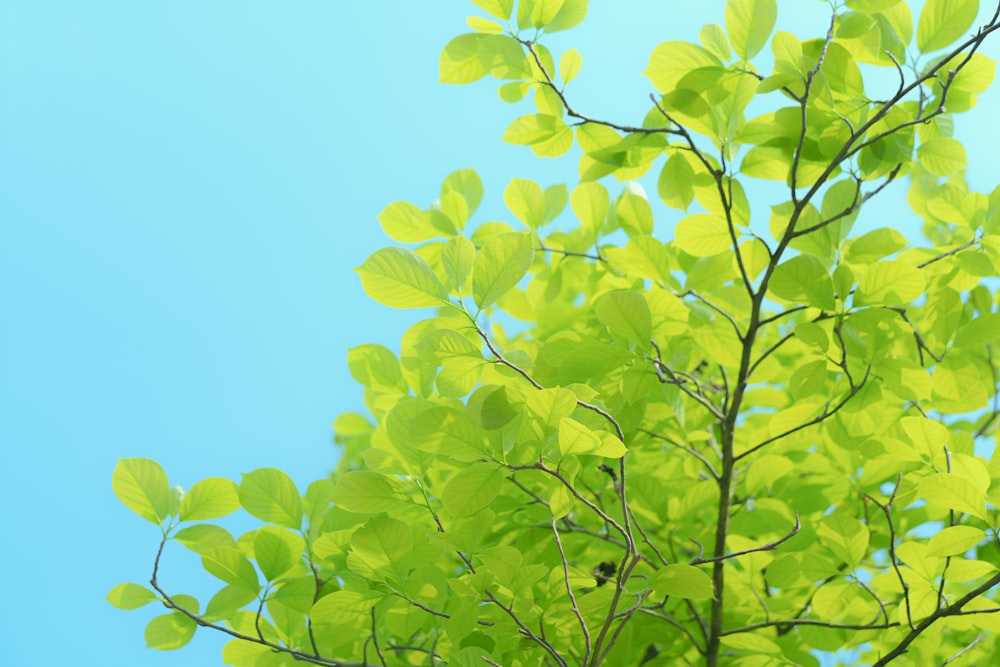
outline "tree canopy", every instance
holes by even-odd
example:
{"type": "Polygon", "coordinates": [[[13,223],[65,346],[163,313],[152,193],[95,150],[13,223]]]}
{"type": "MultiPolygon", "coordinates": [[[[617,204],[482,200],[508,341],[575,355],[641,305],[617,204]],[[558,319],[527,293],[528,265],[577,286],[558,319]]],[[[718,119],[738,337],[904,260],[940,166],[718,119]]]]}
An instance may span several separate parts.
{"type": "Polygon", "coordinates": [[[372,343],[348,351],[349,371],[363,387],[368,414],[343,414],[334,423],[342,454],[335,472],[301,490],[279,469],[258,469],[235,481],[209,477],[184,492],[153,460],[122,459],[113,473],[112,489],[125,505],[163,530],[149,585],[122,583],[107,598],[123,610],[158,602],[167,608],[145,630],[149,647],[179,649],[202,627],[229,634],[223,659],[234,667],[325,666],[818,665],[821,652],[861,664],[977,664],[999,652],[1000,458],[994,448],[1000,405],[995,344],[1000,338],[1000,194],[971,191],[954,125],[992,81],[995,63],[978,50],[1000,27],[1000,7],[977,29],[978,0],[927,0],[916,18],[903,0],[833,0],[825,4],[826,29],[805,39],[776,30],[777,0],[727,0],[722,23],[705,24],[696,41],[667,41],[653,49],[645,73],[656,92],[638,103],[639,125],[594,118],[574,105],[571,82],[583,67],[579,51],[551,52],[545,38],[585,19],[585,0],[472,0],[481,12],[442,50],[440,81],[459,85],[494,76],[502,101],[533,107],[507,126],[502,139],[549,158],[579,149],[579,180],[570,186],[513,177],[500,194],[511,216],[504,222],[476,219],[486,188],[473,168],[453,172],[430,205],[391,202],[377,218],[395,245],[378,250],[356,268],[364,292],[387,307],[422,309],[395,351],[372,343]],[[178,544],[194,553],[222,586],[207,602],[169,591],[159,578],[162,553],[178,544]],[[891,225],[852,235],[862,207],[890,186],[905,187],[910,214],[921,221],[924,239],[910,239],[891,225]],[[261,525],[237,537],[213,520],[242,508],[261,525]],[[635,180],[658,170],[657,202],[635,180]],[[782,194],[762,206],[757,190],[782,194]]]}

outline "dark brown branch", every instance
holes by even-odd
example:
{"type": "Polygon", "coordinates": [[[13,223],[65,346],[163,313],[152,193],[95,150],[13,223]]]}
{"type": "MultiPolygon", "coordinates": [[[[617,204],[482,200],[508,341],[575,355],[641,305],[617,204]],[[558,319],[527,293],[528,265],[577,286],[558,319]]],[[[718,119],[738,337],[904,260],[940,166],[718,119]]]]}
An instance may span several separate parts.
{"type": "Polygon", "coordinates": [[[700,556],[690,561],[689,565],[695,565],[726,560],[752,553],[774,550],[783,543],[795,536],[801,529],[800,517],[796,511],[795,518],[795,523],[791,531],[775,541],[756,547],[736,552],[705,558],[700,556]]]}
{"type": "Polygon", "coordinates": [[[677,134],[677,131],[671,128],[645,128],[628,125],[624,125],[589,117],[574,109],[562,91],[556,84],[542,62],[533,41],[525,40],[513,34],[514,39],[527,49],[544,78],[540,83],[548,87],[556,93],[569,116],[577,119],[582,123],[590,123],[605,126],[629,134],[677,134]]]}

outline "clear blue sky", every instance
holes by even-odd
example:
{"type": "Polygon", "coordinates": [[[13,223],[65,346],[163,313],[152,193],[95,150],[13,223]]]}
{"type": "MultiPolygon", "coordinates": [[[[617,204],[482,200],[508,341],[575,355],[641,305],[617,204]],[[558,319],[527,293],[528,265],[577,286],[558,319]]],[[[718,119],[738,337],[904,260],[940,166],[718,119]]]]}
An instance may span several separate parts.
{"type": "MultiPolygon", "coordinates": [[[[241,0],[154,2],[99,0],[0,0],[0,445],[5,516],[0,571],[5,572],[0,628],[4,664],[145,665],[219,665],[222,640],[203,630],[183,652],[164,654],[144,649],[143,625],[160,610],[116,611],[102,599],[116,582],[148,580],[159,531],[117,503],[109,481],[118,456],[155,458],[185,488],[207,475],[231,477],[263,466],[285,468],[302,486],[326,474],[337,459],[329,424],[342,411],[362,409],[361,393],[346,370],[346,348],[372,340],[394,347],[414,312],[392,312],[367,300],[352,269],[386,242],[374,216],[399,198],[425,205],[435,198],[444,175],[474,165],[485,180],[486,198],[477,220],[506,218],[500,194],[511,176],[574,184],[575,159],[544,161],[499,140],[508,122],[528,110],[498,102],[493,81],[461,88],[437,85],[437,54],[475,9],[463,0],[354,2],[241,0]]],[[[580,107],[597,116],[638,124],[645,112],[651,85],[641,75],[653,46],[668,39],[694,39],[702,23],[722,21],[723,0],[695,3],[646,0],[594,0],[586,23],[547,42],[558,51],[575,45],[584,56],[584,69],[569,91],[580,107]]],[[[991,190],[1000,138],[992,128],[1000,110],[996,91],[982,96],[979,109],[960,119],[959,137],[968,142],[973,186],[991,190]]],[[[784,0],[778,26],[806,38],[824,33],[828,19],[825,3],[784,0]]],[[[171,591],[205,593],[206,582],[195,557],[176,546],[161,579],[171,591]]],[[[898,220],[904,190],[896,186],[872,216],[898,220]]],[[[994,41],[985,52],[996,60],[1000,45],[994,41]]]]}

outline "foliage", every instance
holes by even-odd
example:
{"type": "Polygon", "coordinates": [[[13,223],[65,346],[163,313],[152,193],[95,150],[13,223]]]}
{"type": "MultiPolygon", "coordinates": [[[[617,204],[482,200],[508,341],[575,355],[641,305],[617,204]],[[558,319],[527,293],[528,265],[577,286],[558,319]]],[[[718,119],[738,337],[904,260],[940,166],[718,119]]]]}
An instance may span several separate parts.
{"type": "Polygon", "coordinates": [[[293,665],[818,665],[815,652],[847,649],[860,663],[933,665],[999,654],[1000,609],[993,589],[1000,580],[1000,456],[991,456],[999,411],[994,345],[1000,337],[1000,193],[970,192],[964,177],[965,150],[953,136],[954,115],[969,110],[993,78],[994,62],[976,51],[1000,26],[998,15],[967,37],[979,9],[976,0],[927,0],[916,22],[902,0],[835,1],[827,34],[806,40],[775,30],[776,0],[728,0],[723,25],[705,25],[697,43],[669,41],[654,49],[645,73],[658,91],[640,127],[589,118],[573,106],[565,87],[582,69],[578,51],[552,54],[539,40],[584,19],[584,0],[473,0],[489,17],[470,17],[471,32],[448,42],[439,61],[442,82],[467,83],[491,74],[508,103],[533,95],[535,110],[511,122],[503,138],[548,157],[580,147],[579,182],[573,189],[513,178],[502,195],[515,223],[472,223],[484,186],[471,168],[448,175],[433,206],[391,203],[379,217],[386,234],[405,245],[378,250],[356,269],[367,294],[389,307],[434,309],[403,335],[398,354],[376,344],[349,350],[350,373],[363,385],[371,417],[345,413],[334,424],[344,452],[336,472],[301,493],[279,469],[259,469],[233,481],[207,478],[183,494],[152,460],[121,460],[112,487],[124,504],[164,530],[149,589],[134,583],[115,587],[108,600],[126,610],[157,600],[169,609],[147,626],[148,645],[165,650],[183,646],[201,625],[228,633],[225,662],[239,667],[293,665]],[[852,225],[865,203],[902,177],[928,239],[920,245],[889,226],[852,236],[852,225]],[[190,549],[224,586],[206,603],[166,592],[157,579],[161,553],[169,541],[190,549]],[[685,214],[676,222],[654,224],[654,206],[633,181],[656,166],[662,203],[685,214]],[[238,538],[209,521],[241,507],[263,524],[238,538]],[[755,204],[761,180],[775,182],[783,194],[766,210],[755,204]],[[878,67],[899,77],[886,94],[865,80],[878,67]],[[769,44],[774,68],[765,76],[754,65],[769,44]]]}

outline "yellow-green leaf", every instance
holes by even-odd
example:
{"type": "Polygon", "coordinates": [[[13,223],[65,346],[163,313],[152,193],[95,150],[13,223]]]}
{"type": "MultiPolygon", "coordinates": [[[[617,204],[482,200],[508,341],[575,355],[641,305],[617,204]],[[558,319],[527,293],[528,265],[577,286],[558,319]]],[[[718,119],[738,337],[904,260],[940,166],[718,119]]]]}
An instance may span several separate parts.
{"type": "Polygon", "coordinates": [[[153,618],[148,624],[145,630],[146,647],[161,650],[173,650],[181,648],[192,640],[198,625],[190,618],[178,612],[173,612],[153,618]]]}
{"type": "Polygon", "coordinates": [[[470,516],[480,511],[492,502],[499,493],[504,476],[504,469],[493,463],[478,463],[465,468],[453,477],[444,487],[441,498],[446,510],[454,516],[470,516]]]}
{"type": "Polygon", "coordinates": [[[606,294],[599,299],[595,308],[596,315],[609,329],[613,337],[617,339],[630,341],[640,346],[644,346],[649,343],[652,327],[650,308],[641,293],[633,290],[617,290],[606,294]]]}
{"type": "Polygon", "coordinates": [[[545,198],[543,190],[539,184],[529,179],[513,178],[508,185],[504,192],[504,201],[511,213],[532,230],[536,229],[543,223],[545,210],[545,198]]]}
{"type": "Polygon", "coordinates": [[[718,216],[707,214],[692,214],[679,221],[675,230],[675,245],[686,253],[698,257],[706,257],[715,255],[731,248],[732,242],[727,222],[718,216]]]}
{"type": "Polygon", "coordinates": [[[701,600],[714,598],[712,579],[704,572],[696,567],[684,564],[671,564],[656,572],[650,577],[649,586],[659,594],[688,599],[701,600]]]}
{"type": "Polygon", "coordinates": [[[439,64],[439,82],[444,83],[450,83],[459,84],[473,82],[485,76],[487,72],[479,56],[479,41],[482,35],[473,33],[461,35],[453,39],[446,45],[441,54],[439,64]]]}
{"type": "Polygon", "coordinates": [[[530,267],[534,257],[534,245],[533,236],[529,233],[503,233],[493,237],[486,242],[476,257],[473,270],[473,299],[480,309],[490,305],[515,286],[524,276],[530,267]]]}
{"type": "Polygon", "coordinates": [[[348,511],[363,513],[374,513],[388,511],[408,502],[409,496],[402,484],[395,478],[382,473],[366,470],[359,470],[345,473],[337,479],[332,495],[333,502],[339,507],[348,511]]]}
{"type": "Polygon", "coordinates": [[[725,10],[726,27],[735,53],[743,60],[748,60],[758,53],[766,44],[775,24],[777,16],[776,0],[728,0],[725,10]]]}
{"type": "Polygon", "coordinates": [[[723,27],[716,23],[711,23],[703,26],[699,33],[699,40],[704,48],[706,49],[713,55],[724,61],[731,57],[731,53],[728,39],[723,27]]]}
{"type": "Polygon", "coordinates": [[[208,478],[197,483],[184,495],[180,508],[180,520],[185,521],[195,521],[215,518],[227,515],[236,510],[240,507],[237,485],[232,480],[221,478],[208,478]]]}
{"type": "Polygon", "coordinates": [[[986,537],[983,530],[970,526],[951,526],[944,529],[932,536],[928,544],[927,555],[932,556],[953,556],[962,554],[983,541],[986,537]]]}
{"type": "Polygon", "coordinates": [[[112,475],[112,490],[121,502],[127,507],[152,523],[159,524],[170,514],[171,493],[167,476],[159,464],[149,459],[141,458],[120,459],[112,475]]]}
{"type": "Polygon", "coordinates": [[[985,500],[985,494],[981,491],[971,482],[951,473],[936,473],[923,478],[919,482],[919,494],[929,505],[967,513],[986,521],[985,500]]]}
{"type": "Polygon", "coordinates": [[[890,260],[876,263],[870,267],[860,281],[855,299],[857,304],[899,306],[907,304],[921,296],[924,292],[925,282],[923,274],[917,269],[901,261],[890,260]]]}
{"type": "Polygon", "coordinates": [[[965,34],[977,16],[979,5],[978,0],[927,0],[920,15],[917,30],[917,44],[920,51],[926,53],[944,48],[965,34]]]}
{"type": "Polygon", "coordinates": [[[514,4],[514,0],[472,0],[473,3],[497,18],[504,20],[508,20],[511,16],[514,4]]]}
{"type": "Polygon", "coordinates": [[[917,151],[917,156],[920,163],[931,174],[939,176],[951,176],[965,167],[967,163],[965,147],[959,141],[949,138],[938,138],[921,144],[917,151]]]}
{"type": "Polygon", "coordinates": [[[576,49],[570,49],[561,56],[559,66],[559,70],[564,84],[568,83],[577,76],[582,66],[582,57],[576,49]]]}
{"type": "Polygon", "coordinates": [[[244,509],[253,516],[263,521],[297,529],[301,527],[302,519],[302,507],[300,494],[291,478],[281,470],[270,468],[264,468],[243,474],[239,489],[239,498],[244,509]]]}
{"type": "Polygon", "coordinates": [[[370,297],[383,304],[395,308],[414,308],[439,306],[447,303],[447,291],[426,261],[409,250],[393,247],[378,249],[362,265],[355,269],[361,279],[364,290],[370,297]]]}
{"type": "Polygon", "coordinates": [[[106,598],[112,605],[120,609],[126,610],[130,610],[142,607],[152,601],[157,599],[156,594],[152,591],[143,586],[132,583],[123,583],[114,587],[109,593],[106,598]]]}
{"type": "Polygon", "coordinates": [[[601,448],[602,444],[601,438],[593,431],[581,423],[571,418],[567,417],[560,420],[559,431],[559,448],[563,455],[592,453],[601,448]]]}

